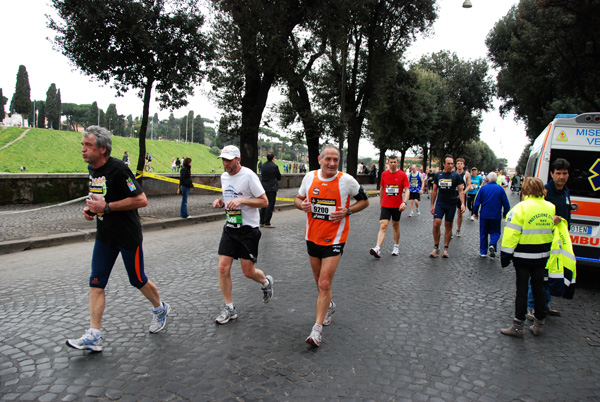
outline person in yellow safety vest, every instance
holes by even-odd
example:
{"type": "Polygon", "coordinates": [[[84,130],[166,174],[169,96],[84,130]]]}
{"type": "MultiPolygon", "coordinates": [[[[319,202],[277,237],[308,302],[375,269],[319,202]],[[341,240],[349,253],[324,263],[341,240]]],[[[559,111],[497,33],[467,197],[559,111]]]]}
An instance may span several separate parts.
{"type": "Polygon", "coordinates": [[[527,310],[527,298],[528,284],[530,277],[534,296],[535,310],[535,320],[530,329],[535,336],[543,333],[544,320],[546,313],[546,298],[544,288],[544,281],[546,265],[549,257],[553,238],[555,207],[552,203],[544,200],[545,191],[543,183],[539,178],[527,177],[521,189],[525,200],[513,207],[507,216],[502,242],[501,255],[501,267],[507,267],[512,260],[516,273],[516,288],[515,315],[512,326],[500,330],[503,334],[520,338],[524,337],[523,328],[527,310]]]}
{"type": "Polygon", "coordinates": [[[561,218],[560,222],[554,227],[553,239],[550,256],[547,263],[548,277],[548,285],[553,296],[562,297],[569,299],[573,299],[574,290],[574,286],[576,282],[576,259],[574,255],[569,231],[569,227],[566,220],[561,218]]]}

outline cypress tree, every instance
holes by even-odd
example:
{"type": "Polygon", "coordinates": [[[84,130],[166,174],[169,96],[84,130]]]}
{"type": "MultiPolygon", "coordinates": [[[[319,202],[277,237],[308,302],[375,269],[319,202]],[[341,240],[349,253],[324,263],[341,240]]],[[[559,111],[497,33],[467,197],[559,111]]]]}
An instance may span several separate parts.
{"type": "Polygon", "coordinates": [[[15,92],[11,101],[11,112],[15,112],[20,114],[24,116],[27,116],[31,110],[32,106],[32,103],[30,99],[30,87],[27,70],[24,65],[20,65],[18,70],[16,84],[15,88],[15,92]]]}
{"type": "Polygon", "coordinates": [[[3,96],[3,92],[1,87],[0,90],[0,121],[4,119],[6,115],[5,112],[5,107],[7,100],[7,98],[3,96]]]}
{"type": "Polygon", "coordinates": [[[37,127],[40,128],[45,128],[45,117],[46,119],[45,112],[45,102],[43,101],[36,101],[36,106],[38,110],[37,121],[37,127]]]}
{"type": "Polygon", "coordinates": [[[56,124],[57,125],[53,127],[59,131],[61,128],[61,117],[62,113],[61,94],[60,89],[58,89],[56,99],[57,109],[57,113],[55,117],[56,124]]]}
{"type": "Polygon", "coordinates": [[[48,120],[48,128],[55,128],[55,121],[57,113],[58,108],[57,107],[57,95],[56,86],[53,82],[48,89],[46,95],[45,113],[48,120]]]}

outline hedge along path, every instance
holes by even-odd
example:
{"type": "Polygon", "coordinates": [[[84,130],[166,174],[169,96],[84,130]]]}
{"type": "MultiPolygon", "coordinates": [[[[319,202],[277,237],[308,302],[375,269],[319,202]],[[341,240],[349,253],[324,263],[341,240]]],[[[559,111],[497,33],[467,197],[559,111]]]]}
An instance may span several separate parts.
{"type": "Polygon", "coordinates": [[[14,143],[20,140],[25,137],[25,135],[31,130],[29,129],[28,129],[24,131],[19,137],[0,148],[0,151],[4,149],[9,147],[10,146],[14,143]]]}

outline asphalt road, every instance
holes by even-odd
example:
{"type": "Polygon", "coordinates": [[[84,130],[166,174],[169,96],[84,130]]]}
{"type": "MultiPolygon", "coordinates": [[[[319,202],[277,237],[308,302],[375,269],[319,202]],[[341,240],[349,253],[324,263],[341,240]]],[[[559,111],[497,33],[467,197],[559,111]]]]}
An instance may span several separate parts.
{"type": "Polygon", "coordinates": [[[316,293],[303,238],[304,215],[295,209],[276,213],[273,219],[276,229],[262,229],[258,266],[275,278],[275,295],[271,302],[263,305],[259,286],[244,277],[238,263],[233,263],[233,294],[240,318],[221,327],[213,323],[223,304],[218,285],[216,252],[223,222],[213,222],[145,233],[144,247],[146,271],[172,309],[166,329],[157,334],[149,334],[150,304],[128,282],[122,263],[118,260],[107,289],[107,306],[103,322],[104,352],[94,354],[66,348],[65,339],[79,337],[88,326],[88,281],[92,241],[0,255],[0,400],[97,400],[140,401],[273,400],[548,401],[600,401],[600,329],[600,286],[595,279],[581,281],[573,300],[556,299],[552,304],[563,316],[547,318],[546,333],[537,338],[528,332],[523,340],[506,337],[498,330],[510,324],[514,310],[515,277],[513,268],[502,269],[498,260],[478,257],[478,222],[464,221],[462,238],[454,238],[450,247],[451,259],[430,259],[432,220],[427,199],[423,203],[421,216],[401,219],[400,257],[391,257],[391,227],[379,261],[369,255],[378,231],[378,198],[373,198],[369,208],[351,217],[350,236],[332,286],[337,309],[331,326],[324,328],[322,346],[316,349],[304,342],[314,322],[316,293]]]}

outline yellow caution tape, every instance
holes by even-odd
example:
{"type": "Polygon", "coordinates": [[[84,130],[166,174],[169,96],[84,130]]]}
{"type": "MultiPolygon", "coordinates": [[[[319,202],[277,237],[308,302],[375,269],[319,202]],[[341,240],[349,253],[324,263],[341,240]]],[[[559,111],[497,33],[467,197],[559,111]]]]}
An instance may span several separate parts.
{"type": "MultiPolygon", "coordinates": [[[[154,179],[159,180],[165,181],[177,184],[179,184],[181,180],[147,172],[137,171],[136,179],[143,176],[154,179]]],[[[221,193],[222,189],[218,187],[209,186],[195,183],[192,183],[194,187],[213,191],[221,193]]],[[[281,201],[294,202],[294,198],[276,198],[277,201],[281,201]]]]}

